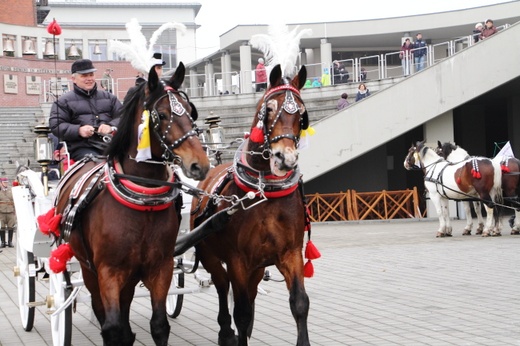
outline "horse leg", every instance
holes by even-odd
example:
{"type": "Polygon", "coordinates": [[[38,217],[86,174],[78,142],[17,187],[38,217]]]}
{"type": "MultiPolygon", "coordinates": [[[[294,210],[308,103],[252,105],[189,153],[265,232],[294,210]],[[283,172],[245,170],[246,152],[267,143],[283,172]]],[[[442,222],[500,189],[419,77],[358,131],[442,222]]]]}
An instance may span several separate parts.
{"type": "Polygon", "coordinates": [[[103,340],[105,346],[129,346],[134,344],[136,334],[132,333],[128,320],[125,325],[122,321],[121,306],[120,304],[122,284],[129,275],[121,271],[115,274],[111,267],[98,266],[98,281],[101,297],[105,312],[105,321],[101,327],[103,340]]]}
{"type": "Polygon", "coordinates": [[[437,195],[436,194],[435,198],[431,197],[436,207],[440,225],[439,229],[437,233],[436,237],[440,237],[451,236],[452,231],[449,217],[448,200],[437,195]]]}
{"type": "Polygon", "coordinates": [[[151,272],[147,275],[143,282],[150,292],[152,309],[152,316],[150,322],[151,335],[156,345],[161,346],[167,346],[170,332],[170,326],[167,319],[166,308],[166,300],[173,274],[173,255],[170,261],[158,265],[158,269],[151,272]]]}
{"type": "Polygon", "coordinates": [[[233,316],[238,333],[238,346],[248,346],[249,332],[251,330],[253,321],[253,307],[256,296],[257,295],[258,285],[263,276],[264,268],[259,269],[250,274],[248,270],[240,262],[236,262],[231,265],[228,264],[228,271],[233,290],[234,306],[233,316]]]}
{"type": "Polygon", "coordinates": [[[520,234],[520,209],[515,209],[513,227],[512,225],[511,235],[516,235],[520,234]]]}
{"type": "Polygon", "coordinates": [[[481,203],[478,201],[474,201],[473,203],[473,207],[475,211],[477,217],[478,223],[478,227],[476,230],[476,235],[481,235],[483,231],[484,227],[484,219],[482,214],[481,203]]]}
{"type": "Polygon", "coordinates": [[[290,295],[289,300],[291,312],[296,322],[298,336],[296,346],[305,346],[310,345],[307,322],[308,315],[310,304],[309,298],[304,287],[303,262],[301,251],[289,253],[277,266],[278,268],[285,278],[286,285],[290,295]]]}
{"type": "Polygon", "coordinates": [[[471,235],[472,228],[473,224],[473,221],[471,211],[471,206],[470,202],[462,202],[463,204],[464,209],[466,217],[466,225],[463,232],[463,236],[467,235],[471,235]]]}
{"type": "Polygon", "coordinates": [[[97,276],[93,273],[89,267],[85,266],[81,263],[83,281],[85,285],[89,291],[91,295],[91,303],[94,314],[101,327],[104,323],[105,319],[105,314],[103,304],[100,295],[99,284],[98,286],[97,276]]]}
{"type": "Polygon", "coordinates": [[[229,286],[230,284],[228,276],[219,259],[210,255],[208,251],[204,245],[199,244],[196,251],[205,270],[211,274],[211,278],[218,295],[219,305],[219,310],[217,320],[220,327],[218,335],[218,345],[225,346],[234,346],[238,344],[238,340],[233,329],[231,327],[231,316],[229,311],[228,300],[229,286]]]}
{"type": "Polygon", "coordinates": [[[485,208],[487,215],[485,228],[482,234],[483,237],[492,236],[499,236],[501,235],[499,219],[498,214],[498,207],[495,206],[494,208],[490,207],[486,204],[485,203],[485,208]]]}

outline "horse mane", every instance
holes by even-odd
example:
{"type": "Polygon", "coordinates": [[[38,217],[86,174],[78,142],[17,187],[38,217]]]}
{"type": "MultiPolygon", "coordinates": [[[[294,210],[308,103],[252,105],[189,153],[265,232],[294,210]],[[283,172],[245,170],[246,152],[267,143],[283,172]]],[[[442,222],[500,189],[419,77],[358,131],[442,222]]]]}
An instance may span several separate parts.
{"type": "Polygon", "coordinates": [[[124,99],[123,106],[120,110],[119,115],[120,120],[117,132],[112,139],[109,145],[104,152],[105,155],[115,158],[120,162],[124,160],[130,148],[131,140],[132,136],[137,136],[137,133],[132,133],[134,130],[135,116],[141,117],[141,114],[137,114],[140,104],[145,104],[152,105],[161,95],[162,88],[156,88],[144,101],[146,87],[147,83],[142,83],[129,89],[124,99]]]}

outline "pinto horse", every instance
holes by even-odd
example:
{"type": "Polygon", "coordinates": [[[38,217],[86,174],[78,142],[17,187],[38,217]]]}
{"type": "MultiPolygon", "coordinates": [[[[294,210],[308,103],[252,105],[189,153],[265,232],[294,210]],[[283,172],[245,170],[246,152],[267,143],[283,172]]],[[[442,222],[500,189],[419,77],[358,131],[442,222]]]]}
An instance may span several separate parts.
{"type": "MultiPolygon", "coordinates": [[[[119,128],[105,152],[106,157],[83,159],[70,168],[58,188],[57,211],[63,214],[62,234],[80,263],[84,282],[90,292],[93,311],[100,324],[104,345],[132,345],[136,339],[129,322],[130,308],[136,286],[141,280],[150,293],[153,312],[150,323],[152,337],[156,345],[167,345],[170,329],[166,312],[166,300],[174,269],[174,249],[179,227],[180,209],[182,202],[170,163],[175,162],[181,166],[186,176],[198,180],[204,179],[210,167],[209,160],[199,140],[195,122],[198,112],[185,93],[179,90],[185,75],[185,68],[182,61],[169,81],[159,79],[152,67],[148,81],[130,90],[126,97],[120,117],[119,128]],[[149,159],[137,160],[138,132],[141,123],[148,126],[151,154],[149,159]]],[[[142,136],[146,136],[146,131],[142,131],[142,136]]]]}
{"type": "MultiPolygon", "coordinates": [[[[497,156],[491,160],[499,163],[502,170],[502,193],[504,201],[514,209],[515,215],[511,227],[511,234],[516,235],[520,234],[520,203],[518,198],[520,191],[520,160],[514,157],[508,156],[497,156]]],[[[464,158],[468,158],[470,157],[466,150],[457,145],[448,142],[442,143],[438,140],[438,145],[437,152],[446,159],[451,162],[457,162],[464,158]]]]}
{"type": "Polygon", "coordinates": [[[308,114],[299,93],[306,80],[306,69],[304,65],[293,79],[283,77],[280,65],[276,65],[269,75],[270,85],[257,105],[251,134],[238,149],[233,163],[218,166],[211,170],[206,179],[199,184],[199,188],[222,197],[214,200],[204,196],[194,198],[192,202],[192,228],[218,210],[226,207],[234,197],[241,199],[248,194],[255,199],[246,201],[231,217],[225,228],[219,234],[210,236],[196,245],[196,253],[204,267],[210,274],[219,296],[218,322],[220,326],[218,337],[219,345],[247,345],[252,331],[254,316],[254,305],[258,287],[267,266],[275,265],[284,277],[289,294],[290,309],[297,325],[297,345],[309,345],[307,322],[309,299],[304,287],[304,264],[302,252],[306,222],[304,199],[298,167],[298,155],[297,148],[301,131],[308,127],[308,114]],[[232,289],[234,304],[233,318],[238,332],[238,340],[231,326],[231,317],[228,305],[228,296],[230,283],[232,289]]]}
{"type": "Polygon", "coordinates": [[[439,218],[440,226],[436,237],[452,236],[448,205],[448,200],[479,200],[483,202],[487,212],[486,226],[481,236],[500,235],[498,208],[494,207],[496,202],[501,202],[502,195],[501,184],[502,176],[500,166],[491,160],[485,158],[476,160],[470,159],[455,163],[449,162],[437,154],[434,149],[424,145],[424,141],[420,141],[410,147],[404,162],[404,166],[406,170],[421,169],[425,177],[425,186],[436,209],[439,218]]]}

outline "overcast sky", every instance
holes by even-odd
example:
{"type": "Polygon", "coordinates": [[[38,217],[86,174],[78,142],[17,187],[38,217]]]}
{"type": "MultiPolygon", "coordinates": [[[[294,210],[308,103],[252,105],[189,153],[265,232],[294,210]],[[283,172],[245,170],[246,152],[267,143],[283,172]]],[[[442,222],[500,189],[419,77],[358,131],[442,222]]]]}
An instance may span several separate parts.
{"type": "Polygon", "coordinates": [[[298,23],[341,21],[395,17],[430,13],[477,7],[499,3],[510,2],[510,0],[395,0],[391,1],[383,0],[359,1],[326,0],[310,1],[274,0],[248,1],[244,0],[198,0],[202,6],[196,19],[196,23],[202,26],[197,31],[198,59],[219,49],[219,36],[236,26],[242,24],[269,24],[273,22],[289,24],[298,23]]]}

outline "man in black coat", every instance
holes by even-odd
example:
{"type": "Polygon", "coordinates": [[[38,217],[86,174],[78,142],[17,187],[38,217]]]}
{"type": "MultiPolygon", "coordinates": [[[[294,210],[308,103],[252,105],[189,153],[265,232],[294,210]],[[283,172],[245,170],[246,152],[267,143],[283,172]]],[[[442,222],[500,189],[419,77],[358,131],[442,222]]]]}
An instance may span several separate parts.
{"type": "Polygon", "coordinates": [[[72,90],[59,97],[57,101],[52,105],[49,122],[52,133],[61,140],[65,141],[72,160],[76,161],[88,154],[99,155],[103,153],[100,136],[112,134],[117,128],[119,120],[119,112],[122,106],[116,96],[104,90],[97,88],[94,73],[97,69],[93,65],[91,60],[85,59],[75,60],[71,67],[74,86],[72,90]]]}

